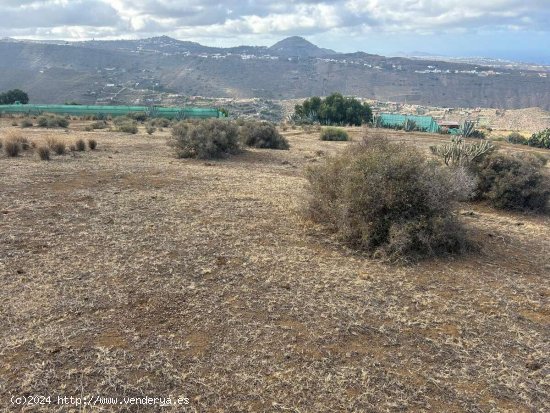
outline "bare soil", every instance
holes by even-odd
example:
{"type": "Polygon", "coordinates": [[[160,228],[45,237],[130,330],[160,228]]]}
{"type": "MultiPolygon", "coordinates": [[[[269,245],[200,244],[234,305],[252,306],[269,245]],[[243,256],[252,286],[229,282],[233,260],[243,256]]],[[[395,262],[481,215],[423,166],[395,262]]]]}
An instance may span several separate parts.
{"type": "MultiPolygon", "coordinates": [[[[27,129],[21,132],[37,143],[52,135],[71,143],[80,138],[98,140],[98,150],[55,156],[47,163],[29,151],[17,158],[0,158],[0,411],[323,412],[550,412],[549,357],[550,217],[499,212],[479,204],[464,205],[461,215],[472,237],[482,245],[480,252],[452,259],[426,261],[410,266],[393,266],[371,260],[346,248],[321,228],[305,221],[300,214],[305,183],[304,167],[344,148],[348,142],[320,142],[318,132],[285,131],[291,145],[290,151],[252,150],[222,161],[178,160],[165,143],[168,133],[128,135],[106,131],[83,132],[84,123],[73,122],[68,132],[27,129]],[[55,404],[27,407],[11,405],[10,397],[24,395],[101,397],[189,397],[188,406],[64,406],[55,404]]],[[[424,147],[447,138],[436,135],[392,133],[392,138],[406,140],[424,147]]],[[[12,129],[8,120],[0,119],[0,137],[12,129]]],[[[349,129],[356,139],[363,133],[360,129],[349,129]]]]}

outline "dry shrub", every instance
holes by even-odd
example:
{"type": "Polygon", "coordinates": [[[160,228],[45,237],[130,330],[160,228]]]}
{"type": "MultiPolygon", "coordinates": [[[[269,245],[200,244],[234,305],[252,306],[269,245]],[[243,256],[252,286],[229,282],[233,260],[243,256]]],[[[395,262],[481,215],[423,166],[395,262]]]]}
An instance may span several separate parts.
{"type": "Polygon", "coordinates": [[[323,164],[309,168],[307,175],[309,183],[309,195],[306,213],[313,221],[324,224],[337,233],[340,238],[353,248],[367,252],[372,256],[394,261],[413,261],[420,258],[463,252],[470,246],[455,213],[458,199],[467,197],[474,186],[472,180],[465,184],[454,179],[452,171],[429,161],[419,150],[402,144],[391,143],[384,139],[371,139],[350,147],[341,155],[330,158],[323,164]]]}
{"type": "Polygon", "coordinates": [[[122,116],[120,117],[116,117],[114,121],[117,131],[118,131],[131,134],[137,134],[138,132],[137,122],[134,120],[126,116],[122,116]]]}
{"type": "Polygon", "coordinates": [[[86,147],[86,144],[84,140],[82,139],[78,139],[75,143],[76,150],[79,151],[85,151],[86,147]]]}
{"type": "Polygon", "coordinates": [[[530,154],[509,154],[498,152],[493,152],[484,157],[478,162],[472,165],[472,169],[477,175],[479,180],[477,197],[489,201],[494,207],[502,209],[527,211],[544,212],[548,210],[548,202],[550,198],[550,178],[543,171],[545,161],[530,154]]]}
{"type": "Polygon", "coordinates": [[[97,141],[94,139],[89,139],[88,142],[88,146],[90,149],[91,150],[95,150],[97,147],[97,141]]]}
{"type": "Polygon", "coordinates": [[[284,150],[289,149],[289,142],[277,131],[276,126],[272,123],[264,121],[247,121],[241,126],[239,131],[242,142],[245,145],[257,148],[276,149],[280,149],[284,150]]]}
{"type": "Polygon", "coordinates": [[[240,151],[239,143],[238,128],[234,123],[228,120],[211,119],[207,120],[194,122],[180,122],[175,125],[172,130],[172,139],[170,143],[176,150],[177,156],[181,158],[190,158],[207,159],[222,158],[230,154],[234,154],[240,151]]]}
{"type": "Polygon", "coordinates": [[[347,132],[343,129],[334,127],[325,127],[327,128],[323,128],[321,132],[320,139],[324,141],[347,141],[349,140],[349,136],[347,132]]]}
{"type": "Polygon", "coordinates": [[[4,151],[7,156],[12,157],[17,157],[19,154],[21,149],[19,143],[15,140],[11,139],[7,139],[4,144],[4,151]]]}
{"type": "Polygon", "coordinates": [[[42,160],[49,161],[50,159],[50,148],[47,146],[41,146],[37,148],[37,153],[40,159],[42,160]]]}
{"type": "MultiPolygon", "coordinates": [[[[23,119],[20,124],[21,128],[28,128],[33,126],[33,122],[29,119],[23,119]]],[[[16,126],[15,124],[14,126],[16,126]]]]}
{"type": "Polygon", "coordinates": [[[63,128],[67,128],[69,125],[69,121],[67,118],[55,115],[49,115],[47,116],[42,116],[38,118],[38,126],[48,128],[56,128],[58,127],[63,128]]]}
{"type": "Polygon", "coordinates": [[[49,137],[46,139],[47,145],[54,153],[58,155],[62,155],[64,154],[66,149],[66,145],[65,142],[59,140],[53,137],[49,137]]]}
{"type": "Polygon", "coordinates": [[[0,148],[1,150],[3,146],[3,142],[0,138],[0,148]]]}

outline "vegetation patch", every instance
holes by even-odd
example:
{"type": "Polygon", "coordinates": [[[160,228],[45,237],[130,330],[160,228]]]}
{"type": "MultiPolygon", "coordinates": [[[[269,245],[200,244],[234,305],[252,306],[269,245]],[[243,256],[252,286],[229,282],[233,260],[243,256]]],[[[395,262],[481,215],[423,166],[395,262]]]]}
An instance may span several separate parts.
{"type": "Polygon", "coordinates": [[[47,146],[39,146],[37,149],[37,153],[40,159],[45,161],[49,161],[50,159],[50,148],[47,146]]]}
{"type": "Polygon", "coordinates": [[[321,132],[320,139],[324,141],[349,141],[350,139],[348,134],[345,130],[341,128],[331,127],[326,127],[328,128],[323,128],[321,132]]]}
{"type": "Polygon", "coordinates": [[[172,139],[170,143],[176,150],[177,156],[181,158],[188,158],[209,159],[222,158],[240,151],[238,128],[235,123],[228,120],[211,119],[207,120],[194,122],[180,122],[175,125],[172,130],[172,139]]]}
{"type": "Polygon", "coordinates": [[[26,128],[33,127],[33,123],[31,119],[26,118],[22,120],[20,125],[22,129],[23,128],[26,128]]]}
{"type": "Polygon", "coordinates": [[[97,141],[94,139],[89,139],[88,142],[88,146],[90,149],[91,150],[95,150],[97,147],[97,141]]]}
{"type": "Polygon", "coordinates": [[[498,152],[492,152],[472,164],[471,168],[479,179],[477,198],[487,200],[495,207],[501,209],[527,211],[544,212],[548,210],[548,202],[550,198],[550,178],[543,171],[545,160],[529,154],[509,154],[498,152]]]}
{"type": "Polygon", "coordinates": [[[279,132],[273,123],[265,121],[248,121],[241,126],[239,131],[241,139],[244,145],[257,148],[276,149],[289,149],[289,143],[279,132]]]}
{"type": "Polygon", "coordinates": [[[48,128],[67,128],[69,125],[69,121],[67,118],[55,115],[51,115],[49,116],[43,116],[39,117],[37,123],[39,127],[48,128]]]}
{"type": "Polygon", "coordinates": [[[76,150],[79,151],[85,151],[86,147],[86,144],[84,140],[82,139],[78,139],[75,143],[76,150]]]}
{"type": "Polygon", "coordinates": [[[362,103],[358,100],[352,97],[345,97],[339,93],[334,93],[324,99],[318,97],[314,97],[307,99],[301,104],[295,106],[294,114],[291,116],[291,120],[296,123],[319,123],[325,125],[352,125],[359,126],[363,124],[372,122],[372,111],[370,107],[367,103],[362,103]]]}
{"type": "Polygon", "coordinates": [[[463,177],[459,179],[449,170],[429,161],[419,150],[400,144],[391,143],[384,139],[365,139],[361,143],[349,148],[341,155],[328,159],[324,164],[310,168],[307,173],[309,184],[309,195],[306,214],[315,222],[324,224],[338,234],[341,239],[354,248],[365,251],[373,256],[395,261],[409,261],[429,256],[436,256],[465,251],[470,245],[455,214],[457,201],[468,196],[474,186],[473,182],[463,177]]]}
{"type": "Polygon", "coordinates": [[[56,138],[51,137],[46,140],[47,144],[47,145],[54,153],[58,155],[62,155],[65,154],[66,146],[65,142],[61,141],[56,138]]]}
{"type": "Polygon", "coordinates": [[[137,122],[134,120],[130,118],[123,116],[124,117],[119,117],[115,118],[114,123],[116,127],[116,130],[122,132],[132,134],[137,134],[138,132],[137,122]]]}

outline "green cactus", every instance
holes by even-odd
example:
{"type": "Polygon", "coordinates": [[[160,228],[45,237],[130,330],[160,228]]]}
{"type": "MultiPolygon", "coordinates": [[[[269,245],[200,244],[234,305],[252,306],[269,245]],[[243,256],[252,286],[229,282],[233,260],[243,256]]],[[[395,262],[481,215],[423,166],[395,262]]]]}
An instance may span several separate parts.
{"type": "Polygon", "coordinates": [[[469,144],[465,143],[462,137],[453,137],[450,143],[442,145],[434,146],[430,147],[431,152],[435,155],[443,158],[446,165],[451,165],[456,166],[463,165],[467,165],[475,159],[492,150],[494,146],[488,141],[482,141],[477,143],[469,144]]]}
{"type": "Polygon", "coordinates": [[[406,132],[411,132],[415,130],[417,125],[416,126],[416,122],[411,119],[408,119],[408,117],[404,123],[403,128],[406,132]]]}
{"type": "Polygon", "coordinates": [[[473,121],[465,121],[462,128],[462,136],[467,138],[471,136],[474,133],[475,129],[475,122],[473,121]]]}

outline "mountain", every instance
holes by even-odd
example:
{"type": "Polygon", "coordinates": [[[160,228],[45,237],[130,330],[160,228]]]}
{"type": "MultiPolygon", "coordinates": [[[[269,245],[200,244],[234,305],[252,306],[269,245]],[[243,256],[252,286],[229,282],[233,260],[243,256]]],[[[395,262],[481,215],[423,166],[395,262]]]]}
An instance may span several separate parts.
{"type": "Polygon", "coordinates": [[[268,51],[274,55],[288,57],[319,57],[333,55],[337,54],[334,50],[320,48],[302,37],[297,36],[293,36],[280,41],[269,48],[268,51]]]}
{"type": "Polygon", "coordinates": [[[320,48],[302,38],[290,37],[270,47],[256,46],[241,46],[228,48],[210,47],[165,36],[133,40],[40,43],[18,40],[0,40],[0,91],[17,88],[27,91],[33,103],[61,103],[68,101],[91,104],[98,103],[143,104],[178,103],[191,96],[239,98],[290,99],[327,95],[335,91],[368,99],[445,107],[491,107],[507,109],[530,107],[550,108],[550,74],[536,68],[512,68],[428,59],[391,58],[360,52],[344,54],[320,48]]]}

